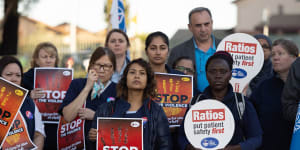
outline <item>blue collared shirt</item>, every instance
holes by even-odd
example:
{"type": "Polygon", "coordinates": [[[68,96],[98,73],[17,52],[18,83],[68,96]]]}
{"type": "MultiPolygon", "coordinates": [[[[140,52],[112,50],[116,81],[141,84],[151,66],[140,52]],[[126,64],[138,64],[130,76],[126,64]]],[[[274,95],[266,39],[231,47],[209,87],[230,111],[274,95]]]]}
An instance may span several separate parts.
{"type": "Polygon", "coordinates": [[[128,59],[126,58],[119,74],[117,71],[114,72],[111,78],[111,81],[115,82],[113,83],[118,83],[121,78],[126,67],[129,61],[130,60],[126,60],[128,59]]]}
{"type": "Polygon", "coordinates": [[[206,77],[205,66],[208,59],[211,56],[216,52],[215,38],[212,34],[211,36],[213,41],[213,45],[209,49],[207,52],[202,51],[204,50],[199,49],[196,43],[194,38],[193,37],[193,41],[195,49],[195,58],[197,78],[197,89],[202,92],[204,91],[204,90],[209,84],[206,77]]]}

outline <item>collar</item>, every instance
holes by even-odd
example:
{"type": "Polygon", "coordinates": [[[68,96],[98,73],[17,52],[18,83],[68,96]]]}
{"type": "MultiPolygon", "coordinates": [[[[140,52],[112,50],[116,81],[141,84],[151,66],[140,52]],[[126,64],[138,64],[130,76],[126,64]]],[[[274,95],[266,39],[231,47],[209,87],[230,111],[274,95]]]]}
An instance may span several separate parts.
{"type": "Polygon", "coordinates": [[[129,61],[127,58],[128,57],[126,57],[123,65],[120,72],[120,75],[122,75],[129,61]]]}
{"type": "MultiPolygon", "coordinates": [[[[215,42],[215,38],[213,34],[211,34],[211,36],[213,43],[211,47],[210,48],[216,49],[215,42]]],[[[194,37],[192,37],[192,39],[194,46],[195,49],[199,49],[200,50],[197,45],[194,37]]]]}
{"type": "MultiPolygon", "coordinates": [[[[118,98],[120,99],[117,99],[115,107],[115,111],[113,116],[119,117],[117,116],[123,116],[129,109],[131,105],[130,104],[130,103],[122,98],[118,98]]],[[[149,109],[149,102],[151,105],[151,101],[148,97],[147,99],[144,99],[142,107],[144,108],[146,114],[148,115],[150,110],[149,109]]]]}

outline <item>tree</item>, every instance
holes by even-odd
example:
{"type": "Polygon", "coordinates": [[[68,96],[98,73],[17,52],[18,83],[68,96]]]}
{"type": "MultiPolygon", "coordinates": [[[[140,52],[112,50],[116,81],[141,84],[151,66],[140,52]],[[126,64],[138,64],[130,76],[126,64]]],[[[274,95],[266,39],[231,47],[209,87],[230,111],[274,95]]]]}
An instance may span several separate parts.
{"type": "Polygon", "coordinates": [[[2,41],[0,49],[0,55],[15,55],[17,54],[18,40],[18,35],[19,17],[20,15],[18,11],[20,1],[25,11],[26,10],[28,9],[31,2],[35,2],[38,0],[30,0],[26,1],[20,0],[4,0],[4,18],[2,22],[3,23],[1,27],[3,32],[2,37],[2,41]]]}
{"type": "Polygon", "coordinates": [[[13,54],[17,54],[18,33],[19,15],[18,11],[17,13],[18,7],[18,0],[5,0],[4,7],[4,14],[3,29],[2,42],[1,46],[0,55],[6,55],[13,54]]]}

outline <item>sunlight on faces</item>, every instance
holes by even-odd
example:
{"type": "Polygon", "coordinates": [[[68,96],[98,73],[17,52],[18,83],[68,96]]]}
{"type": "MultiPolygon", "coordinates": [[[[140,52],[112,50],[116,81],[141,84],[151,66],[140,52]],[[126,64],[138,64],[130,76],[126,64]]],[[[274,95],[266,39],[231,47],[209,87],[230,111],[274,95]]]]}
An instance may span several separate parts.
{"type": "Polygon", "coordinates": [[[143,67],[136,63],[135,63],[131,65],[128,71],[127,78],[127,85],[128,89],[137,90],[144,90],[146,88],[147,80],[147,73],[145,69],[143,67]]]}
{"type": "Polygon", "coordinates": [[[113,32],[109,38],[108,43],[108,48],[109,48],[113,51],[116,56],[121,55],[125,55],[126,51],[128,48],[128,44],[125,37],[120,33],[116,32],[113,32]]]}
{"type": "Polygon", "coordinates": [[[107,55],[104,55],[94,62],[92,69],[94,69],[96,72],[99,78],[103,84],[105,84],[110,80],[113,73],[114,72],[112,63],[107,55]]]}
{"type": "Polygon", "coordinates": [[[209,15],[207,11],[203,11],[201,12],[197,12],[192,14],[191,19],[191,21],[189,25],[188,24],[189,30],[193,33],[194,39],[195,37],[197,41],[205,41],[209,40],[210,37],[212,32],[212,27],[213,23],[210,16],[209,15]]]}
{"type": "Polygon", "coordinates": [[[271,57],[273,68],[275,72],[279,73],[284,72],[288,72],[289,68],[296,58],[297,57],[290,55],[281,45],[277,45],[272,48],[271,57]]]}
{"type": "Polygon", "coordinates": [[[268,60],[266,59],[270,58],[271,54],[271,47],[268,43],[266,39],[258,39],[258,41],[262,47],[263,48],[264,56],[264,60],[268,60]]]}
{"type": "Polygon", "coordinates": [[[9,64],[4,68],[2,73],[1,75],[3,78],[16,84],[19,85],[21,84],[21,74],[22,76],[21,70],[17,64],[15,63],[11,63],[9,64]]]}
{"type": "Polygon", "coordinates": [[[146,53],[149,59],[149,61],[151,64],[160,65],[165,64],[168,54],[168,46],[160,36],[156,36],[158,37],[154,37],[148,47],[146,53]]]}
{"type": "Polygon", "coordinates": [[[231,78],[231,73],[230,68],[226,61],[222,59],[220,59],[216,58],[218,59],[213,59],[209,64],[207,68],[207,71],[206,76],[209,83],[209,84],[213,90],[222,90],[226,88],[227,88],[228,85],[231,78]]]}
{"type": "Polygon", "coordinates": [[[40,67],[55,67],[56,58],[57,54],[53,48],[47,47],[49,48],[44,48],[39,51],[38,58],[36,60],[36,64],[40,67]]]}

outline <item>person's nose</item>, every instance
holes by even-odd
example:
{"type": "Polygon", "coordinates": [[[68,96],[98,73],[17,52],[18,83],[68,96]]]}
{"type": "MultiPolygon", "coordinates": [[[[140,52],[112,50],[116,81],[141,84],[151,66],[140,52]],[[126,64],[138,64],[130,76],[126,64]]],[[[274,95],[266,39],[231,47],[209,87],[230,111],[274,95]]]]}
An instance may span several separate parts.
{"type": "Polygon", "coordinates": [[[183,71],[184,74],[188,74],[188,72],[185,68],[183,71]]]}
{"type": "Polygon", "coordinates": [[[47,57],[46,61],[49,62],[53,61],[52,60],[51,57],[47,57]]]}
{"type": "Polygon", "coordinates": [[[16,83],[18,79],[17,78],[16,76],[12,76],[11,81],[11,82],[16,83]]]}
{"type": "Polygon", "coordinates": [[[160,55],[161,54],[161,50],[159,48],[155,50],[155,54],[157,55],[160,55]]]}
{"type": "Polygon", "coordinates": [[[135,73],[134,77],[135,79],[139,79],[141,75],[139,74],[141,73],[135,73]]]}
{"type": "Polygon", "coordinates": [[[279,58],[279,55],[276,54],[272,56],[272,59],[276,61],[279,60],[280,56],[279,58]]]}

